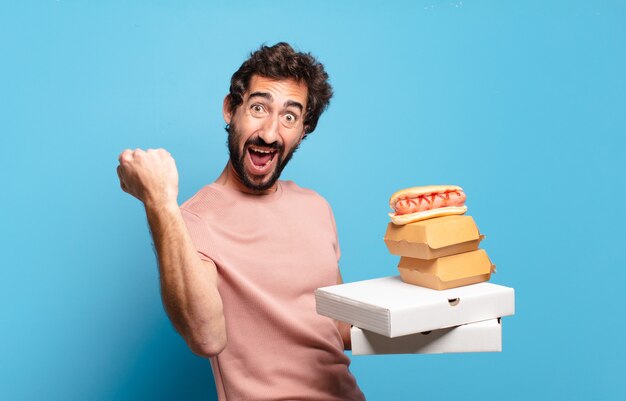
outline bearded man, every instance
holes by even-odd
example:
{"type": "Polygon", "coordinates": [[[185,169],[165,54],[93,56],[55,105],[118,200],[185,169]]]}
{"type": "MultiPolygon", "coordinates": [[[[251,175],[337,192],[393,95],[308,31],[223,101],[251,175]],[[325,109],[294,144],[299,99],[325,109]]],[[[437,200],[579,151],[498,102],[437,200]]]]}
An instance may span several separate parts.
{"type": "Polygon", "coordinates": [[[230,158],[221,175],[178,207],[178,175],[174,160],[166,150],[125,150],[119,157],[118,173],[122,190],[143,201],[158,257],[162,299],[170,320],[193,352],[210,359],[219,400],[364,400],[363,395],[349,369],[350,361],[342,350],[349,349],[349,326],[316,314],[313,291],[317,288],[342,282],[338,264],[340,253],[332,210],[321,196],[290,181],[279,180],[280,174],[304,138],[314,130],[333,93],[324,66],[308,53],[295,52],[286,42],[262,47],[245,61],[231,79],[230,92],[223,101],[223,114],[227,127],[230,158]]]}

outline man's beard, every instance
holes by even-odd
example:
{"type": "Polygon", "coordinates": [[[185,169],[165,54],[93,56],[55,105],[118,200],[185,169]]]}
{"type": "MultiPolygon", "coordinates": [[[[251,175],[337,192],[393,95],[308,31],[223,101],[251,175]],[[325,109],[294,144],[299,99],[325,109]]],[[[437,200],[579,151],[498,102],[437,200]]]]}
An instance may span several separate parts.
{"type": "Polygon", "coordinates": [[[226,129],[228,133],[228,144],[230,160],[232,165],[244,186],[249,189],[256,192],[264,191],[270,189],[276,182],[279,178],[282,172],[298,148],[299,143],[288,153],[283,156],[285,149],[284,144],[275,142],[270,145],[258,136],[249,138],[244,145],[241,153],[238,145],[242,136],[237,131],[236,127],[231,123],[226,129]],[[275,166],[269,178],[266,182],[257,184],[245,170],[244,164],[244,160],[248,155],[248,147],[252,145],[276,150],[275,159],[275,166]]]}

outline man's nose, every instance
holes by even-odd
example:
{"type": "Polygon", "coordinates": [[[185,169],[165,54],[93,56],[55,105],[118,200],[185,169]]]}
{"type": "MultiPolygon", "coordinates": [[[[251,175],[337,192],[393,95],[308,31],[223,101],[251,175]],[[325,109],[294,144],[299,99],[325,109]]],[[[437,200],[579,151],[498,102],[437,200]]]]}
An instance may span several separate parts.
{"type": "Polygon", "coordinates": [[[265,120],[259,137],[264,140],[268,144],[272,144],[278,140],[279,132],[278,133],[279,127],[279,117],[275,115],[269,115],[265,120]]]}

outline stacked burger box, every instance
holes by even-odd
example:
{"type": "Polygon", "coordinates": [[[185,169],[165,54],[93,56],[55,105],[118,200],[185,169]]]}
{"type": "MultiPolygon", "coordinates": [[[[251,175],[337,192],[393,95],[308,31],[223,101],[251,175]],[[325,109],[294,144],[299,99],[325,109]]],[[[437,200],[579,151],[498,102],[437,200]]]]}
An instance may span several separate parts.
{"type": "Polygon", "coordinates": [[[417,221],[394,219],[388,224],[384,240],[390,253],[401,257],[397,267],[400,275],[321,288],[315,292],[318,313],[353,325],[351,331],[353,355],[409,353],[497,352],[502,350],[502,334],[501,317],[514,314],[514,289],[486,282],[495,268],[484,249],[478,249],[483,238],[473,218],[464,214],[467,207],[454,209],[454,215],[437,215],[417,221]]]}
{"type": "Polygon", "coordinates": [[[401,256],[398,267],[403,282],[439,290],[452,288],[488,281],[495,268],[484,249],[479,249],[479,243],[484,237],[479,231],[472,217],[463,215],[451,215],[427,219],[403,225],[397,225],[391,222],[388,225],[384,240],[390,253],[401,256]]]}

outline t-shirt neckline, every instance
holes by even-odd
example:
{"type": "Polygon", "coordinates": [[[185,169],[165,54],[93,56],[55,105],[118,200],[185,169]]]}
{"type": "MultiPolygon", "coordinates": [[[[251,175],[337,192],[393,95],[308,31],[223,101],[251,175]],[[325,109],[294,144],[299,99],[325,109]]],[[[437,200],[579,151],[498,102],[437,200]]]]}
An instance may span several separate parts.
{"type": "Polygon", "coordinates": [[[282,196],[283,190],[283,186],[280,180],[277,183],[277,188],[274,192],[267,194],[262,194],[258,195],[254,194],[250,194],[242,191],[225,186],[216,182],[209,184],[209,188],[210,187],[219,191],[241,199],[252,200],[262,202],[270,202],[278,200],[282,196]]]}

